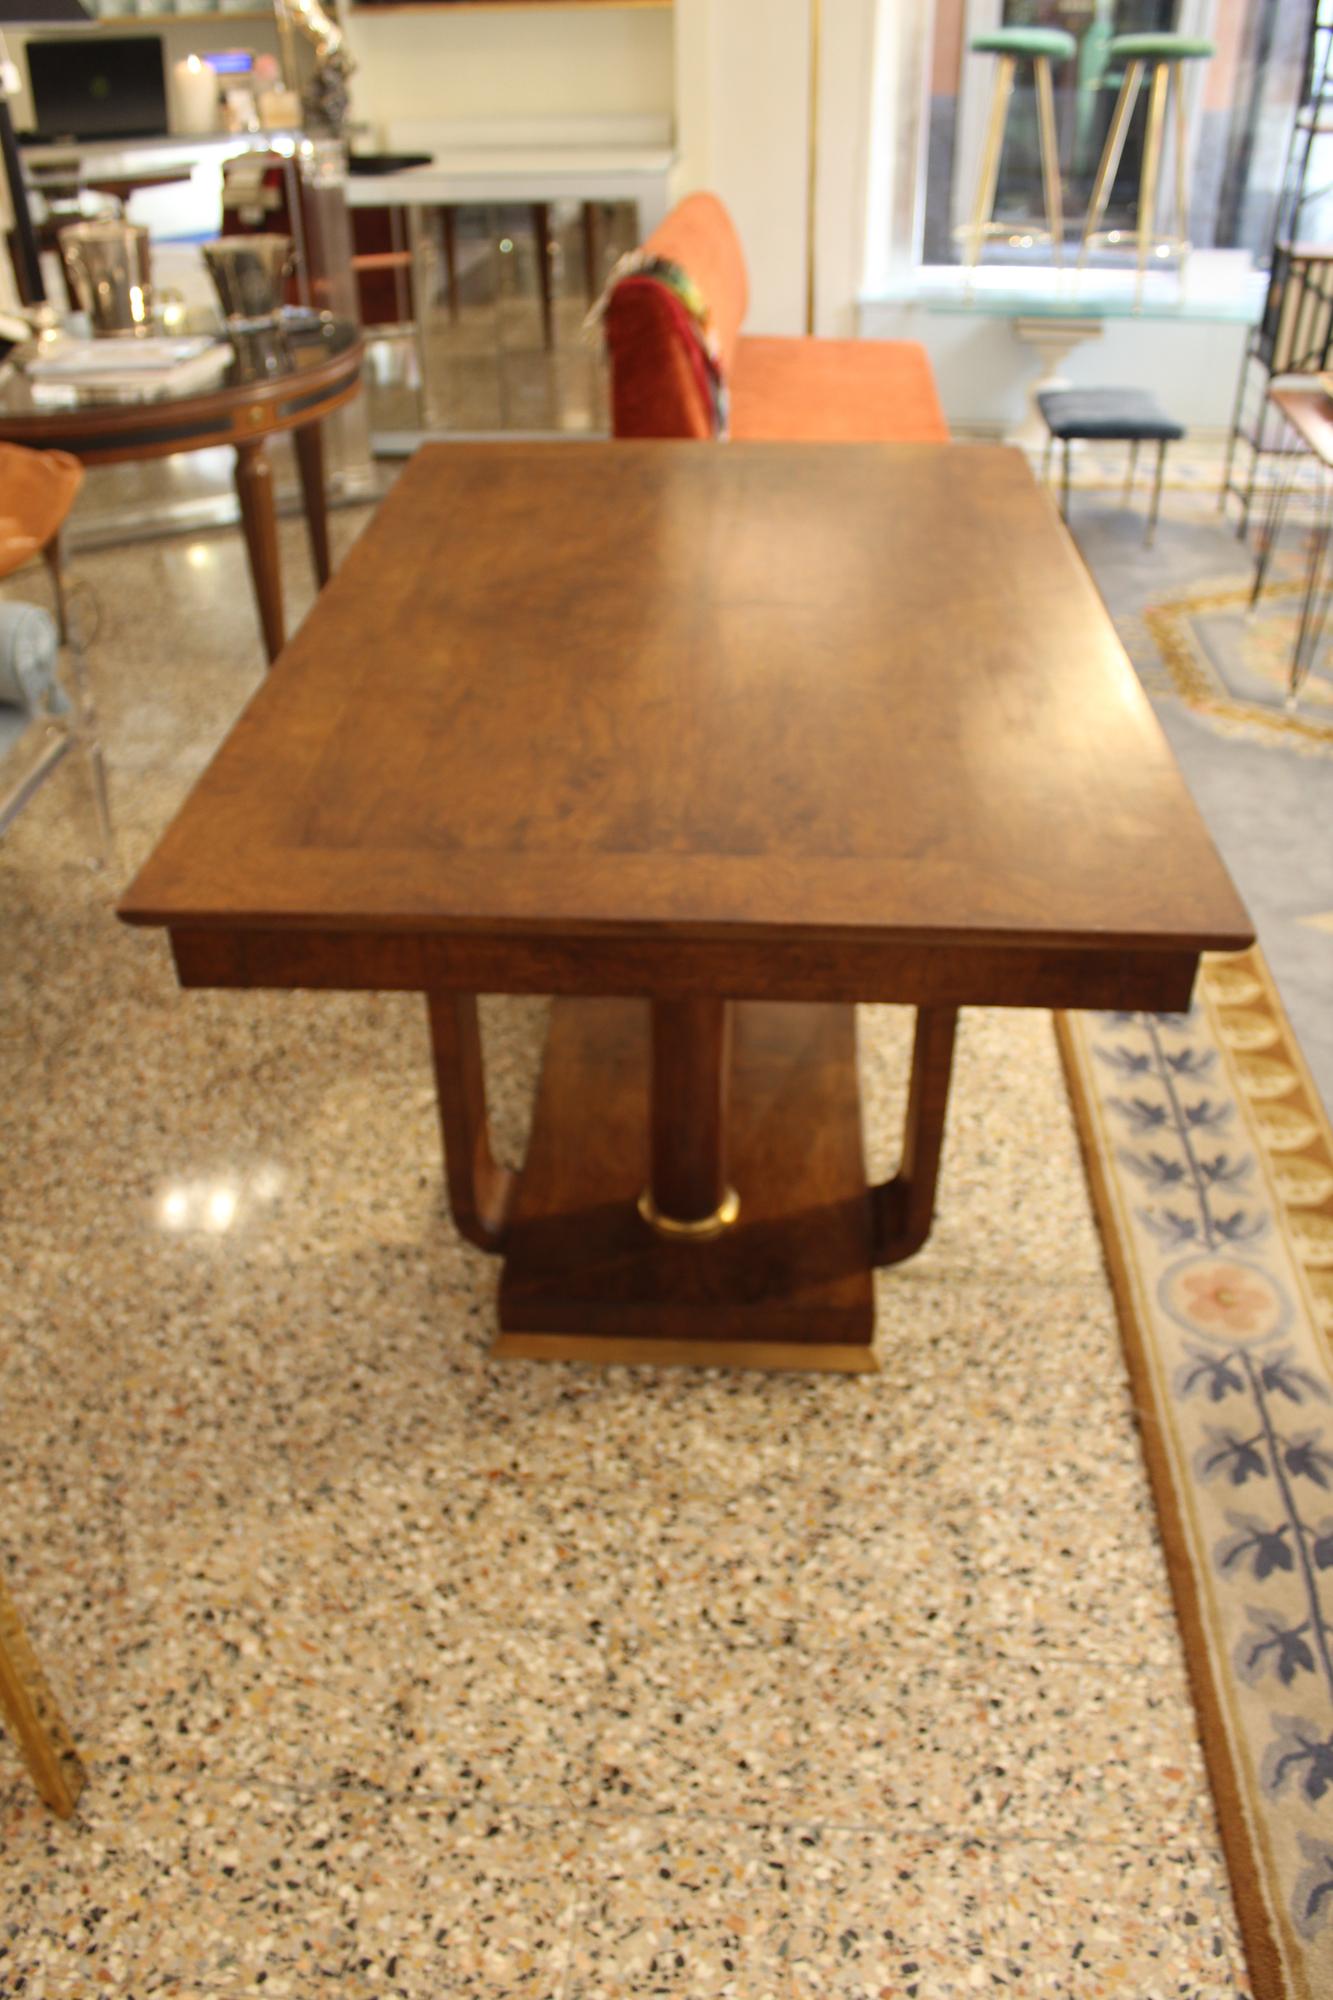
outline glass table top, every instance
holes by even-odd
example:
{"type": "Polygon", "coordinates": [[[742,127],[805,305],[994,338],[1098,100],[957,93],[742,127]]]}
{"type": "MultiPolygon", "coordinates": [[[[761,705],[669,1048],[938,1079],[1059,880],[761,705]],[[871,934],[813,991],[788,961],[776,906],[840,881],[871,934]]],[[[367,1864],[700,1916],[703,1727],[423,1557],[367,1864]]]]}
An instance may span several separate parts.
{"type": "MultiPolygon", "coordinates": [[[[169,330],[173,336],[211,335],[231,349],[224,367],[175,386],[129,380],[117,383],[38,381],[26,372],[25,362],[38,352],[36,345],[16,349],[0,367],[0,420],[49,417],[68,410],[122,410],[128,407],[159,408],[223,391],[289,382],[354,349],[362,336],[356,323],[304,308],[286,308],[275,325],[228,326],[217,316],[195,315],[169,330]]],[[[92,343],[114,368],[118,351],[133,345],[132,339],[108,338],[92,343]]],[[[66,330],[77,333],[83,329],[76,318],[66,330]]]]}

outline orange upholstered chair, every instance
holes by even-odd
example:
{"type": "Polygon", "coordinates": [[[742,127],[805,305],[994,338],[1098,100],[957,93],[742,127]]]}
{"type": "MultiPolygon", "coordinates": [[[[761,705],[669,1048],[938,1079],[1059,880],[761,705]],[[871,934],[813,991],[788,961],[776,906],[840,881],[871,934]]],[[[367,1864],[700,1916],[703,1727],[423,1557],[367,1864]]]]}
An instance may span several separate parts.
{"type": "MultiPolygon", "coordinates": [[[[677,265],[687,273],[709,308],[709,324],[730,401],[730,434],[737,439],[931,442],[949,439],[927,354],[918,343],[745,336],[741,330],[749,296],[744,254],[730,216],[718,197],[701,192],[681,202],[642,246],[643,255],[677,265]]],[[[606,304],[604,326],[610,365],[613,433],[618,437],[709,438],[715,435],[713,407],[692,321],[676,293],[650,277],[629,272],[614,285],[606,304]]]]}

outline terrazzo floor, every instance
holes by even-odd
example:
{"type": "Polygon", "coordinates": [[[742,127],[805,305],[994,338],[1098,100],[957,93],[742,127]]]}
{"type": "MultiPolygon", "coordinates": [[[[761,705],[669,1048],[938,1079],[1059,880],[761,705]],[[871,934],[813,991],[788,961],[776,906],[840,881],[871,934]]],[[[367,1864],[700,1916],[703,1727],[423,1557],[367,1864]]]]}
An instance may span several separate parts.
{"type": "MultiPolygon", "coordinates": [[[[965,1013],[935,1238],[881,1285],[880,1374],[857,1378],[495,1364],[488,1356],[495,1268],[454,1236],[444,1205],[423,1008],[412,997],[179,994],[161,937],[120,928],[110,906],[260,676],[258,645],[237,532],[80,555],[99,623],[94,658],[118,831],[117,881],[93,873],[83,772],[67,764],[0,843],[0,1262],[0,1561],[90,1768],[76,1821],[55,1821],[0,1741],[0,1993],[64,2000],[153,1994],[594,2000],[645,1995],[831,2000],[987,1994],[1213,2000],[1245,1992],[1244,1970],[1104,1274],[1048,1016],[965,1013]]],[[[906,1081],[908,1016],[870,1008],[861,1025],[873,1171],[891,1167],[906,1081]]],[[[543,1009],[501,999],[485,1015],[503,1150],[518,1154],[543,1009]]],[[[301,529],[281,530],[293,617],[310,595],[301,529]]],[[[339,512],[333,533],[343,549],[363,518],[339,512]]]]}

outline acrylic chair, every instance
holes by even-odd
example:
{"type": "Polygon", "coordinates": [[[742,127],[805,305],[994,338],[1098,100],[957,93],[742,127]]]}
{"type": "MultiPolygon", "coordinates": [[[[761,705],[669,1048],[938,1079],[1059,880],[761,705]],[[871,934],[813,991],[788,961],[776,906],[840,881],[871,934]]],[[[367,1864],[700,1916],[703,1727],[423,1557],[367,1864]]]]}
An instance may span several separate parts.
{"type": "Polygon", "coordinates": [[[55,597],[58,631],[69,658],[68,712],[62,712],[52,701],[34,716],[30,727],[45,736],[40,752],[0,794],[0,832],[4,831],[45,779],[74,747],[83,750],[90,773],[102,860],[109,863],[114,856],[104,761],[98,739],[80,638],[69,611],[69,591],[62,558],[62,532],[83,481],[83,468],[76,458],[59,451],[39,451],[0,442],[0,579],[7,578],[40,555],[49,570],[55,597]]]}

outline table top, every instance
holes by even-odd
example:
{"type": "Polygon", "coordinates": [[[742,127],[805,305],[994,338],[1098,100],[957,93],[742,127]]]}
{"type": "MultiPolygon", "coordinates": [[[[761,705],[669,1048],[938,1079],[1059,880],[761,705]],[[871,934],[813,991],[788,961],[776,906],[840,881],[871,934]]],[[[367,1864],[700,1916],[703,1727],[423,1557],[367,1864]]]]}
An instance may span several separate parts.
{"type": "MultiPolygon", "coordinates": [[[[233,353],[225,374],[176,394],[135,396],[130,390],[111,392],[81,385],[68,401],[58,400],[47,390],[41,390],[15,360],[0,377],[0,425],[31,420],[38,423],[76,411],[81,419],[99,410],[159,412],[231,391],[246,393],[262,387],[277,388],[321,370],[325,364],[360,352],[361,336],[356,324],[296,308],[284,314],[280,341],[268,334],[231,337],[220,320],[187,327],[186,332],[209,332],[227,339],[233,353]]],[[[121,341],[108,339],[97,343],[112,364],[121,341]]]]}
{"type": "Polygon", "coordinates": [[[1333,466],[1333,400],[1327,388],[1318,385],[1307,388],[1275,388],[1270,391],[1271,400],[1313,453],[1326,465],[1333,466]]]}
{"type": "Polygon", "coordinates": [[[644,940],[672,949],[686,939],[868,940],[1182,953],[1247,944],[1250,926],[1084,566],[1021,453],[1005,447],[621,443],[427,446],[410,463],[123,900],[127,921],[199,930],[644,940]]]}

